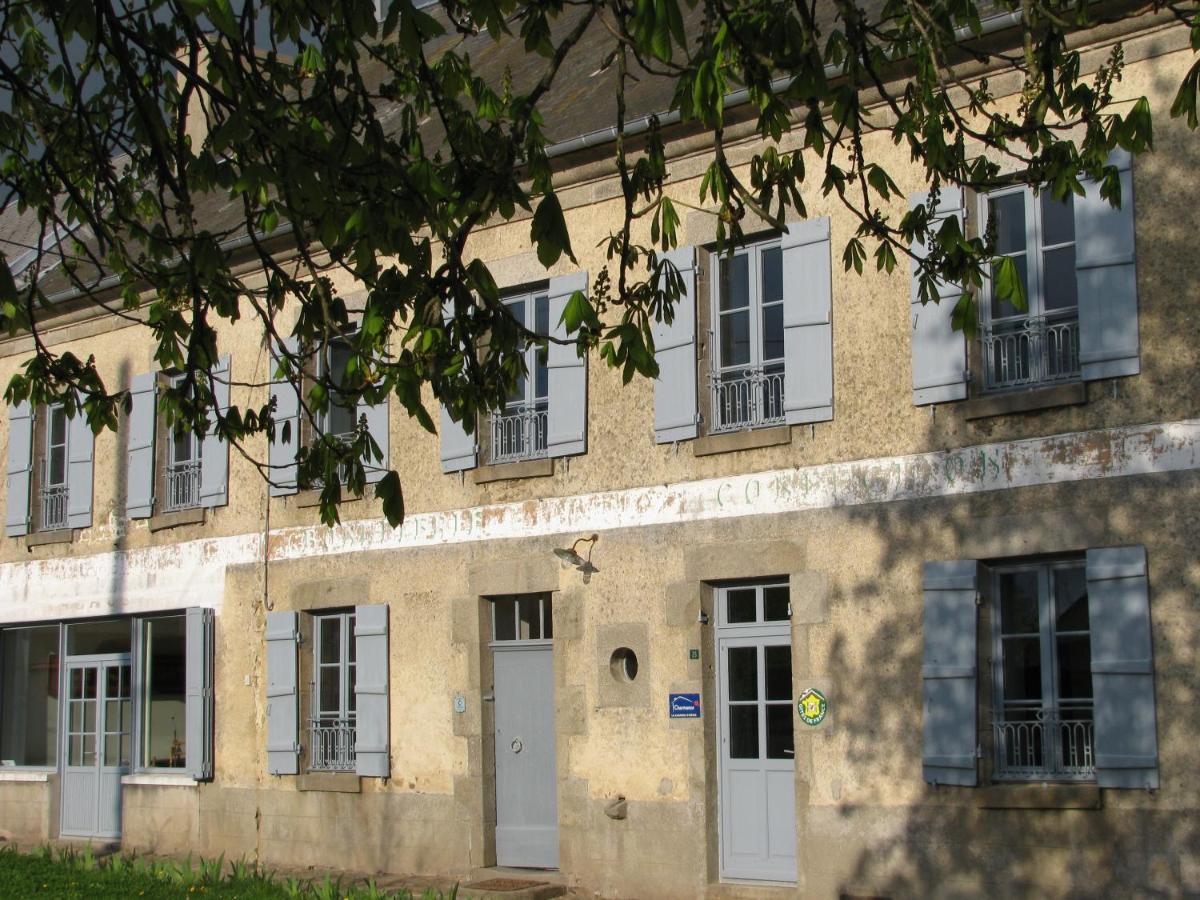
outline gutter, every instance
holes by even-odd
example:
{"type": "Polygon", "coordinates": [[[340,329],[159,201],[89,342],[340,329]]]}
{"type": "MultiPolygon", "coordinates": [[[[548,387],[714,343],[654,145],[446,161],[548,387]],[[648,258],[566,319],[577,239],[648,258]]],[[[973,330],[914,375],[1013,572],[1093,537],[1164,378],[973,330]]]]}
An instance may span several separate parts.
{"type": "MultiPolygon", "coordinates": [[[[546,157],[551,158],[563,156],[582,150],[614,142],[620,133],[615,125],[605,128],[550,145],[546,150],[546,157]]],[[[1022,12],[1016,11],[982,19],[980,32],[977,36],[968,26],[961,26],[953,32],[957,40],[986,36],[1020,24],[1023,17],[1022,12]]],[[[624,137],[637,136],[650,130],[650,121],[656,118],[660,127],[679,123],[682,115],[678,109],[644,116],[625,124],[624,137]]],[[[746,104],[750,99],[750,90],[743,88],[726,95],[723,106],[728,109],[746,104]]],[[[787,88],[791,80],[789,76],[782,76],[770,82],[770,89],[774,92],[780,92],[787,88]]],[[[832,79],[840,75],[841,67],[832,65],[825,66],[824,73],[827,79],[832,79]]]]}

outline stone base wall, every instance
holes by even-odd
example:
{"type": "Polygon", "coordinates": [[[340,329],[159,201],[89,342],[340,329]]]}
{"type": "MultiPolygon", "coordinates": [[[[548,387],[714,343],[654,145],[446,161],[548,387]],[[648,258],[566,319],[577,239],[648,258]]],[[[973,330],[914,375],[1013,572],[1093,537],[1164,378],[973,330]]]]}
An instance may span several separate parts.
{"type": "Polygon", "coordinates": [[[57,808],[56,775],[50,773],[45,780],[29,781],[0,781],[0,836],[4,841],[24,845],[43,843],[53,836],[57,808]]]}

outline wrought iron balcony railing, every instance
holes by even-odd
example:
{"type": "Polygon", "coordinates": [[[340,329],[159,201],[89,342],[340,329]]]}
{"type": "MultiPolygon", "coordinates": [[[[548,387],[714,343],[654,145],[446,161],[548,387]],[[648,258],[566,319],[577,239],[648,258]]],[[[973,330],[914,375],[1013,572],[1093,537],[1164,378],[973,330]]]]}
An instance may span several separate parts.
{"type": "Polygon", "coordinates": [[[66,484],[46,487],[41,489],[41,508],[40,529],[46,531],[62,529],[66,528],[68,524],[68,488],[66,484]]]}
{"type": "Polygon", "coordinates": [[[1000,391],[1042,384],[1050,384],[1077,379],[1080,373],[1078,320],[1076,310],[1045,316],[1031,316],[1022,320],[983,325],[982,342],[985,391],[1000,391]]]}
{"type": "Polygon", "coordinates": [[[784,423],[784,373],[782,368],[765,370],[756,366],[710,374],[710,414],[709,433],[719,433],[784,423]]]}
{"type": "Polygon", "coordinates": [[[547,453],[547,410],[544,404],[508,406],[505,410],[492,413],[491,421],[491,462],[502,463],[542,458],[547,453]]]}
{"type": "Polygon", "coordinates": [[[353,771],[355,767],[355,723],[353,719],[323,719],[319,718],[310,720],[310,733],[308,769],[315,771],[353,771]]]}
{"type": "Polygon", "coordinates": [[[195,461],[176,463],[168,465],[165,475],[165,488],[163,506],[164,512],[170,512],[197,507],[200,502],[201,463],[195,461]]]}
{"type": "Polygon", "coordinates": [[[1095,775],[1093,718],[1090,707],[1079,707],[1050,714],[1039,711],[1034,718],[994,722],[996,773],[996,778],[1016,780],[1044,779],[1057,780],[1093,780],[1095,775]]]}

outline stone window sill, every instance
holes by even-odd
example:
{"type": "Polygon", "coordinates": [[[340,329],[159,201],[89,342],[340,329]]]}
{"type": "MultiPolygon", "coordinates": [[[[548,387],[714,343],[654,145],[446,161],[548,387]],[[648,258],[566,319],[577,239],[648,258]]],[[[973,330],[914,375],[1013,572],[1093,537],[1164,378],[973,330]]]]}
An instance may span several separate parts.
{"type": "Polygon", "coordinates": [[[1102,809],[1102,799],[1099,786],[1095,784],[1012,783],[987,785],[976,790],[976,807],[986,809],[1102,809]]]}
{"type": "Polygon", "coordinates": [[[302,791],[315,791],[349,793],[361,793],[360,777],[353,773],[327,772],[310,772],[299,774],[297,781],[297,790],[302,791]]]}
{"type": "Polygon", "coordinates": [[[48,782],[52,773],[51,771],[28,770],[16,769],[5,766],[5,770],[0,770],[0,782],[11,782],[44,783],[48,782]]]}
{"type": "Polygon", "coordinates": [[[202,507],[194,507],[166,513],[162,513],[151,516],[148,522],[149,531],[154,532],[192,524],[203,524],[206,520],[206,509],[202,507]]]}
{"type": "Polygon", "coordinates": [[[479,466],[472,472],[472,480],[475,485],[507,480],[514,480],[552,476],[554,472],[554,459],[549,458],[518,462],[479,466]]]}
{"type": "Polygon", "coordinates": [[[121,781],[122,786],[156,786],[189,787],[197,785],[197,781],[189,775],[160,772],[144,772],[131,774],[122,776],[121,781]]]}
{"type": "Polygon", "coordinates": [[[696,457],[788,444],[791,440],[791,429],[789,425],[779,425],[765,428],[702,436],[692,442],[693,454],[696,457]]]}
{"type": "Polygon", "coordinates": [[[39,546],[58,544],[68,544],[73,542],[75,530],[70,528],[39,532],[31,532],[26,535],[25,542],[27,550],[39,546]]]}
{"type": "Polygon", "coordinates": [[[1087,402],[1086,383],[1077,382],[993,395],[978,396],[967,401],[964,405],[964,418],[970,420],[1028,412],[1082,404],[1087,402]]]}

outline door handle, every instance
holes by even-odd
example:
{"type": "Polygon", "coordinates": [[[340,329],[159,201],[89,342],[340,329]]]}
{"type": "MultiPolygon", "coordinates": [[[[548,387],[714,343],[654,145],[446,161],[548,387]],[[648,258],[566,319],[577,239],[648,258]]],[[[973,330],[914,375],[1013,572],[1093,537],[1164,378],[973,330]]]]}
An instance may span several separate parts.
{"type": "Polygon", "coordinates": [[[794,749],[785,749],[783,752],[788,755],[790,755],[794,756],[794,749]]]}

